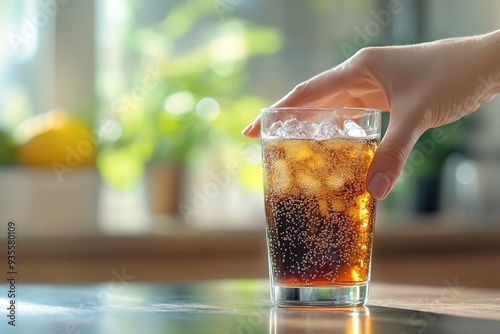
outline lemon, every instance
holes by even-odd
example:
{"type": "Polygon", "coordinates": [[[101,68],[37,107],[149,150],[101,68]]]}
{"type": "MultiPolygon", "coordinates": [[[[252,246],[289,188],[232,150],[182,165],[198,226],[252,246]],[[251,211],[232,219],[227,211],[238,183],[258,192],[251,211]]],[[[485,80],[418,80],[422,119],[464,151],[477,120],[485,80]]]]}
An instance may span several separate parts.
{"type": "Polygon", "coordinates": [[[72,168],[94,164],[96,155],[96,144],[90,127],[85,123],[72,117],[68,112],[61,110],[52,110],[43,114],[29,118],[18,126],[14,132],[14,139],[18,145],[16,152],[17,161],[20,165],[37,166],[64,166],[72,168]]]}

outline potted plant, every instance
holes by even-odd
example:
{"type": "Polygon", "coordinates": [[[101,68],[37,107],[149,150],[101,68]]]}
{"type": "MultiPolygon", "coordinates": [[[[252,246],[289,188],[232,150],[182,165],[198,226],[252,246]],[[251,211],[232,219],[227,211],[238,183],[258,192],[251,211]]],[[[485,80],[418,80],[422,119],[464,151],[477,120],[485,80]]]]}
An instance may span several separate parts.
{"type": "MultiPolygon", "coordinates": [[[[220,22],[210,2],[186,1],[169,12],[161,22],[141,29],[132,29],[129,38],[134,47],[132,48],[143,69],[156,68],[161,75],[158,85],[146,92],[143,99],[126,113],[116,118],[120,128],[120,136],[113,141],[103,145],[98,161],[103,177],[117,186],[134,186],[145,174],[151,210],[172,214],[176,213],[184,170],[196,164],[200,155],[209,146],[238,137],[241,142],[240,130],[253,116],[249,109],[257,110],[267,103],[247,91],[247,63],[253,56],[274,53],[280,48],[280,35],[271,29],[256,26],[242,20],[220,22]],[[201,43],[188,43],[191,37],[202,32],[206,36],[201,43]],[[149,52],[152,44],[170,46],[160,51],[156,50],[149,52]],[[178,25],[183,15],[188,24],[178,25]]],[[[135,73],[139,83],[145,76],[146,70],[135,73]]]]}

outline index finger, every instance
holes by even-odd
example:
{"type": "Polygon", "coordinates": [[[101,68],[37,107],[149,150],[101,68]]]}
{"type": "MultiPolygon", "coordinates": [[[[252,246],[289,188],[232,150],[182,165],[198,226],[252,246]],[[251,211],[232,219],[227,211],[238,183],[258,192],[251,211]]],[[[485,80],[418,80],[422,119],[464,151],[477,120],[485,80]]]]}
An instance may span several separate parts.
{"type": "MultiPolygon", "coordinates": [[[[371,73],[363,60],[368,57],[354,56],[341,64],[331,69],[321,73],[303,82],[298,85],[284,97],[270,107],[332,106],[361,107],[369,107],[383,110],[388,108],[388,103],[379,83],[371,73]]],[[[260,117],[258,117],[241,132],[249,137],[258,137],[260,133],[260,117]]]]}

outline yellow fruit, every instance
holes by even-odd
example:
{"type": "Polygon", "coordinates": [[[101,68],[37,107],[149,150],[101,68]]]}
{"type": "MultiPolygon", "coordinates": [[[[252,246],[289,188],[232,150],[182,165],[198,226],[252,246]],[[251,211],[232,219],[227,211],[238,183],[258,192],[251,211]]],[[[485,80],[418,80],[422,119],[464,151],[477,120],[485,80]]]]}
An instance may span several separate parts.
{"type": "Polygon", "coordinates": [[[33,117],[20,124],[14,133],[14,137],[18,144],[16,155],[18,163],[22,165],[37,166],[65,166],[71,168],[94,164],[96,153],[96,145],[90,127],[85,123],[75,119],[71,115],[64,111],[58,110],[53,110],[41,115],[33,117]]]}

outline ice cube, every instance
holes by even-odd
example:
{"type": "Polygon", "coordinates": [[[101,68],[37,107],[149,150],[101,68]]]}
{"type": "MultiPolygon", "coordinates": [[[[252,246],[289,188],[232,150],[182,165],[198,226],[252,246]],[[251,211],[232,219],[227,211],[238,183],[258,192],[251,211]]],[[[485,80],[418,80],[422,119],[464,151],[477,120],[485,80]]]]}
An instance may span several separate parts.
{"type": "Polygon", "coordinates": [[[303,121],[305,122],[300,122],[297,127],[297,128],[300,138],[312,138],[313,134],[315,131],[317,127],[317,124],[309,122],[303,121]]]}
{"type": "Polygon", "coordinates": [[[296,179],[299,186],[306,194],[318,194],[320,191],[321,186],[321,182],[313,177],[304,173],[302,173],[298,175],[296,179]]]}
{"type": "Polygon", "coordinates": [[[339,135],[341,132],[337,125],[330,119],[326,119],[318,125],[312,136],[315,140],[326,140],[331,138],[336,135],[339,135]]]}
{"type": "Polygon", "coordinates": [[[292,177],[290,169],[287,163],[284,159],[278,159],[272,164],[271,169],[268,174],[268,178],[271,186],[274,191],[281,195],[285,195],[292,187],[292,177]]]}
{"type": "Polygon", "coordinates": [[[314,157],[314,152],[306,145],[301,145],[303,146],[295,147],[295,151],[290,151],[291,155],[290,156],[294,158],[296,161],[300,161],[309,160],[314,157]]]}
{"type": "Polygon", "coordinates": [[[320,156],[316,155],[314,156],[308,160],[308,167],[312,169],[321,170],[322,170],[329,167],[327,161],[320,156]]]}
{"type": "Polygon", "coordinates": [[[277,136],[278,134],[279,128],[280,130],[283,126],[283,122],[279,121],[276,121],[278,122],[274,122],[269,128],[269,132],[268,135],[271,136],[277,136]]]}
{"type": "Polygon", "coordinates": [[[286,120],[282,127],[277,130],[277,136],[287,139],[302,139],[311,138],[313,133],[316,129],[316,124],[311,122],[303,121],[299,121],[295,118],[286,120]]]}
{"type": "Polygon", "coordinates": [[[349,119],[344,121],[343,126],[343,134],[350,137],[366,137],[367,135],[363,128],[362,128],[352,120],[349,119]]]}
{"type": "Polygon", "coordinates": [[[336,191],[340,189],[344,184],[346,180],[346,179],[339,175],[335,176],[333,176],[328,178],[325,182],[328,188],[334,191],[336,191]]]}
{"type": "Polygon", "coordinates": [[[295,118],[290,118],[292,119],[289,119],[284,122],[282,127],[277,130],[277,133],[278,137],[283,138],[289,138],[291,134],[293,134],[295,128],[298,122],[299,121],[295,118]]]}

